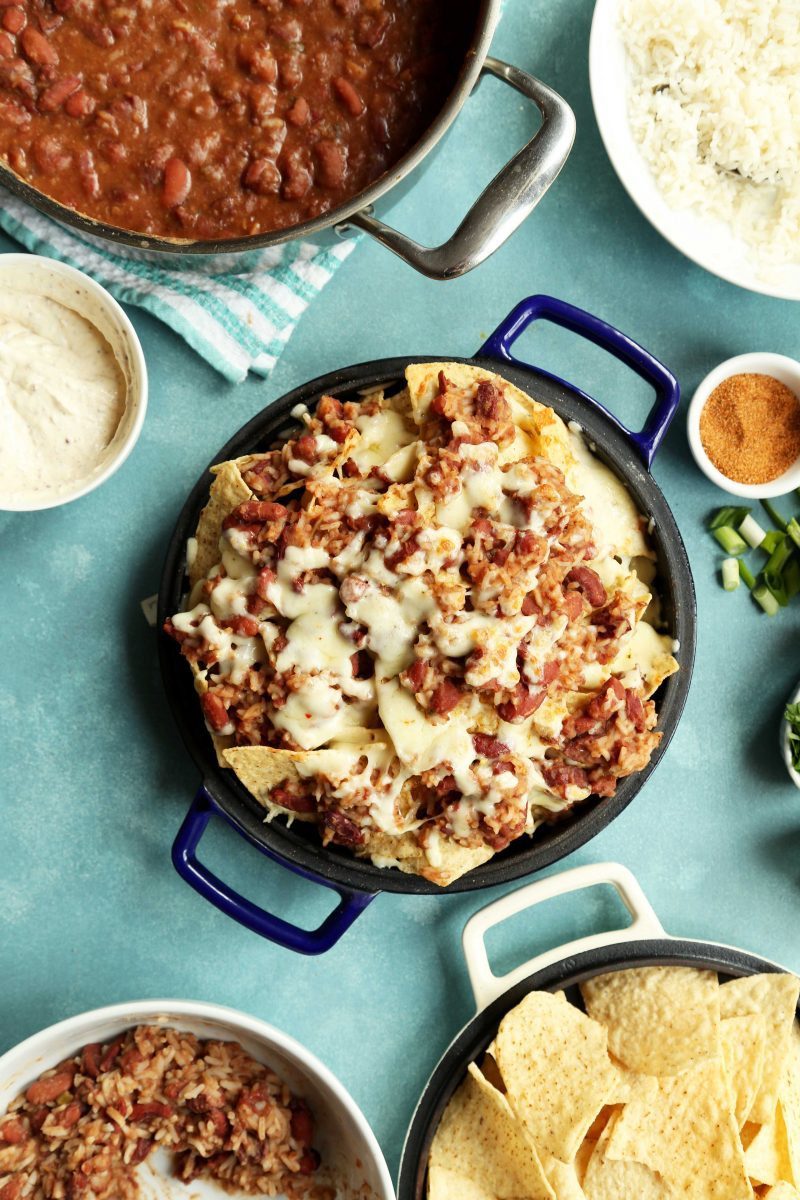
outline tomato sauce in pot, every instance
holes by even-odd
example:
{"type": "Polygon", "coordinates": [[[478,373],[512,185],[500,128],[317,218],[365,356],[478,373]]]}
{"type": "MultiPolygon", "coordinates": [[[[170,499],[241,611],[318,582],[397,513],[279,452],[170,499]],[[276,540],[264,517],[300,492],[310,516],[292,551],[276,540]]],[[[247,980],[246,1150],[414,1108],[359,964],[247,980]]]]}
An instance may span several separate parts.
{"type": "Polygon", "coordinates": [[[475,9],[463,0],[0,0],[0,159],[33,187],[72,209],[119,228],[150,235],[197,240],[239,237],[287,228],[319,216],[361,192],[401,158],[424,133],[452,89],[474,27],[475,9]]]}

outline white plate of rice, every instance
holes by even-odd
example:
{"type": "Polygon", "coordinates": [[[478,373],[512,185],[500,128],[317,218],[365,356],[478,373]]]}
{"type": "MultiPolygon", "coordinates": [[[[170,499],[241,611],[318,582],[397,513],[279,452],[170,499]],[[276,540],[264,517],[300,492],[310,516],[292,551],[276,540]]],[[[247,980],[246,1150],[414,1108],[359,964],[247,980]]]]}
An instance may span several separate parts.
{"type": "Polygon", "coordinates": [[[680,251],[714,274],[750,290],[789,299],[800,299],[800,6],[797,0],[596,0],[590,42],[590,79],[593,104],[601,135],[614,168],[632,199],[657,230],[680,251]]]}

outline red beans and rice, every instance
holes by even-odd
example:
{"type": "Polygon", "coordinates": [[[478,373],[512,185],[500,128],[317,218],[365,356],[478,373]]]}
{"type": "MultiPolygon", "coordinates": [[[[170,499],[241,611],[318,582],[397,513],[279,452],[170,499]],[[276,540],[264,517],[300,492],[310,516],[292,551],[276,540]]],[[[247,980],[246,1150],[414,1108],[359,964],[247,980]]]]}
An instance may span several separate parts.
{"type": "Polygon", "coordinates": [[[309,1109],[273,1071],[251,1058],[238,1043],[207,1040],[170,1028],[140,1026],[121,1035],[113,1043],[86,1045],[81,1052],[45,1072],[11,1103],[0,1123],[0,1200],[128,1200],[139,1194],[135,1168],[159,1147],[174,1155],[174,1175],[185,1184],[203,1176],[229,1191],[312,1200],[333,1200],[334,1191],[314,1177],[321,1159],[313,1147],[314,1123],[309,1109]]]}

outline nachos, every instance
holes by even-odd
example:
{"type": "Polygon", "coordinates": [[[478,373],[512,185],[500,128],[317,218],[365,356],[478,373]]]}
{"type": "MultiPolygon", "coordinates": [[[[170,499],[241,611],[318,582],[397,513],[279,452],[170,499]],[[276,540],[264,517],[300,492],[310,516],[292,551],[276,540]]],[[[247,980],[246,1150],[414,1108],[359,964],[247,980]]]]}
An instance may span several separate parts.
{"type": "Polygon", "coordinates": [[[186,608],[165,623],[192,668],[203,713],[220,758],[268,811],[319,825],[321,840],[445,885],[593,794],[611,797],[619,780],[645,767],[660,739],[652,694],[677,667],[670,638],[656,631],[655,564],[644,521],[620,480],[591,454],[578,430],[495,374],[462,363],[409,365],[401,393],[370,392],[354,403],[324,395],[314,412],[295,410],[302,429],[282,446],[219,465],[187,559],[191,589],[186,608]]]}

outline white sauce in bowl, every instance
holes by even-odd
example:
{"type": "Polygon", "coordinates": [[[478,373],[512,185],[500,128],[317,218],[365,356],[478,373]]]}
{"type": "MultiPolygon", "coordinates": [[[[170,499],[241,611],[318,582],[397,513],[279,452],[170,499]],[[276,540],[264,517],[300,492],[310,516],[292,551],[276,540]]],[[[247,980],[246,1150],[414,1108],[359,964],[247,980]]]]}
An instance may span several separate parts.
{"type": "Polygon", "coordinates": [[[56,489],[86,479],[106,457],[125,412],[128,385],[113,349],[95,324],[57,299],[16,285],[0,290],[0,476],[3,494],[19,498],[56,489]]]}

